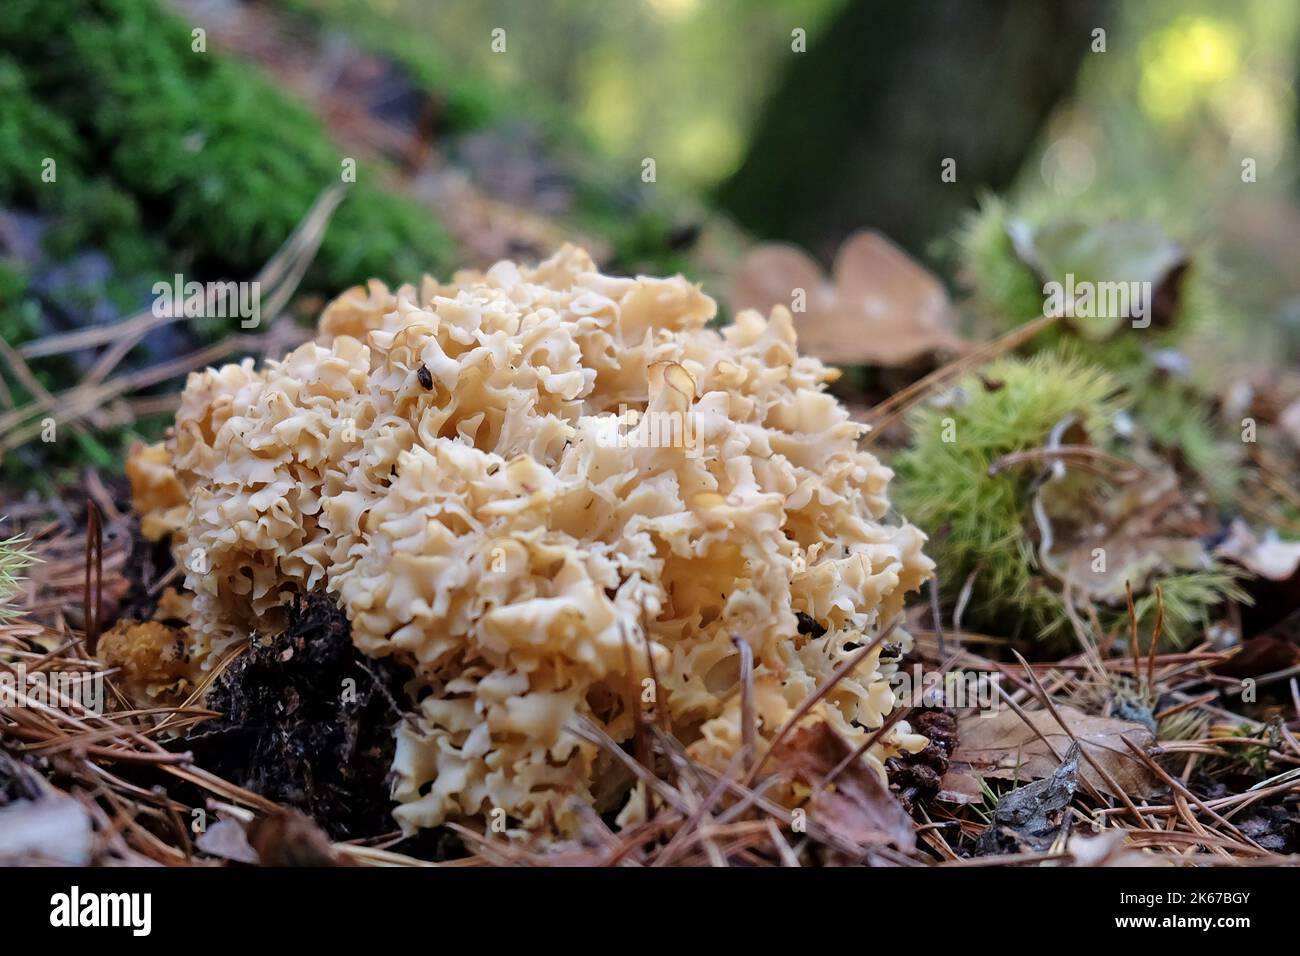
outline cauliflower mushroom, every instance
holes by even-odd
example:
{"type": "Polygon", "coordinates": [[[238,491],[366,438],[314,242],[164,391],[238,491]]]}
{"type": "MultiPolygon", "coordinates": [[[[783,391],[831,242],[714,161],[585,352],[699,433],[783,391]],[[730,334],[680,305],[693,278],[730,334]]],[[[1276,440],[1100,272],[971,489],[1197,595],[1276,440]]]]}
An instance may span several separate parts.
{"type": "MultiPolygon", "coordinates": [[[[646,687],[694,758],[723,768],[741,745],[738,635],[752,651],[759,748],[846,657],[899,616],[905,596],[933,572],[917,528],[885,521],[891,472],[857,444],[862,429],[824,388],[836,372],[798,352],[790,313],[742,311],[726,328],[711,328],[716,303],[686,279],[603,276],[585,251],[569,245],[534,268],[508,262],[390,291],[378,281],[346,292],[324,309],[316,339],[258,370],[251,360],[191,375],[167,443],[138,451],[130,471],[144,528],[153,538],[169,532],[190,592],[188,661],[207,668],[233,643],[282,629],[294,594],[326,592],[346,611],[356,648],[373,657],[395,656],[414,672],[412,713],[398,725],[393,788],[398,821],[407,830],[503,812],[521,828],[571,830],[579,819],[571,798],[592,800],[617,777],[608,759],[571,728],[581,715],[621,742],[634,732],[632,705],[646,687]],[[814,633],[800,633],[799,614],[818,622],[814,633]]],[[[880,727],[895,701],[877,649],[813,711],[851,739],[880,727]]],[[[901,720],[863,757],[878,769],[885,756],[926,743],[901,720]]],[[[641,802],[631,799],[622,818],[635,818],[641,802]]]]}

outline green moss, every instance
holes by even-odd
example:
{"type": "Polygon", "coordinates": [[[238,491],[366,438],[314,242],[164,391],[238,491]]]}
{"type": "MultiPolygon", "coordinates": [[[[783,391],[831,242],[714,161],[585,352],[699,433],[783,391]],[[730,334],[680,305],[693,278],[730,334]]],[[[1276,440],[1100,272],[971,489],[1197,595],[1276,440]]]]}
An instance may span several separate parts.
{"type": "MultiPolygon", "coordinates": [[[[153,0],[11,0],[0,23],[0,44],[21,69],[27,91],[51,122],[25,124],[67,147],[57,190],[91,181],[90,169],[101,170],[127,201],[115,202],[106,213],[120,228],[153,230],[169,248],[169,263],[209,276],[251,276],[277,249],[305,213],[320,190],[341,180],[343,156],[308,109],[281,93],[255,69],[212,52],[194,52],[189,28],[153,0]],[[76,144],[66,142],[68,126],[75,132],[76,144]]],[[[455,257],[451,239],[434,214],[383,188],[384,167],[379,161],[360,162],[357,183],[336,214],[304,286],[331,292],[373,276],[393,282],[451,269],[455,257]]],[[[39,152],[51,148],[33,132],[26,136],[10,165],[39,168],[39,152]]],[[[99,192],[63,201],[63,207],[97,208],[110,187],[98,185],[99,192]]]]}
{"type": "MultiPolygon", "coordinates": [[[[306,106],[284,95],[255,68],[214,51],[194,53],[190,28],[155,0],[11,0],[0,28],[0,129],[0,200],[57,215],[49,240],[57,256],[84,245],[105,249],[124,270],[169,275],[178,270],[200,279],[249,277],[269,259],[324,187],[340,181],[343,154],[306,106]],[[57,184],[40,183],[40,162],[48,155],[58,162],[57,184]]],[[[663,204],[637,193],[639,168],[620,173],[592,156],[595,152],[561,111],[506,92],[452,67],[435,47],[408,36],[377,33],[373,18],[352,16],[347,2],[324,6],[367,46],[398,58],[423,88],[438,98],[449,130],[465,130],[520,114],[523,101],[571,166],[576,188],[570,225],[611,241],[611,269],[673,271],[690,265],[670,239],[677,222],[663,204]]],[[[434,211],[384,187],[387,164],[372,158],[359,163],[358,180],[338,210],[302,288],[327,294],[374,276],[394,284],[430,272],[445,276],[460,265],[452,240],[434,211]]]]}
{"type": "MultiPolygon", "coordinates": [[[[107,302],[125,315],[147,303],[154,283],[182,272],[187,279],[250,278],[271,258],[324,188],[341,180],[343,156],[308,109],[282,93],[255,68],[210,52],[193,52],[190,28],[155,0],[11,0],[0,20],[0,205],[42,216],[44,254],[55,264],[87,251],[103,253],[113,264],[108,278],[58,283],[54,310],[75,317],[107,302]]],[[[432,211],[381,185],[389,170],[378,160],[359,162],[358,179],[337,211],[301,289],[330,295],[373,276],[393,283],[417,278],[426,271],[447,275],[457,263],[452,241],[432,211]]],[[[71,433],[52,444],[31,443],[0,465],[0,480],[55,475],[85,462],[115,468],[130,434],[115,428],[104,434],[71,433]]],[[[11,345],[48,332],[51,303],[37,301],[19,264],[10,263],[0,278],[0,332],[11,345]]],[[[34,362],[34,373],[51,392],[66,388],[79,371],[58,357],[34,362]]],[[[224,336],[232,329],[216,320],[191,324],[187,330],[200,341],[224,336]]],[[[12,379],[6,383],[20,405],[32,397],[12,379]]]]}
{"type": "Polygon", "coordinates": [[[14,610],[6,606],[14,594],[21,579],[22,572],[32,563],[32,557],[26,546],[25,539],[20,536],[14,536],[0,541],[0,623],[13,616],[14,610]]]}
{"type": "Polygon", "coordinates": [[[51,198],[55,189],[42,189],[43,162],[47,158],[77,163],[83,159],[81,145],[71,123],[42,106],[32,98],[19,64],[10,56],[0,54],[0,197],[24,196],[35,202],[51,198]]]}
{"type": "Polygon", "coordinates": [[[0,263],[0,338],[12,345],[25,341],[39,330],[39,305],[27,295],[27,281],[24,273],[0,263]]]}

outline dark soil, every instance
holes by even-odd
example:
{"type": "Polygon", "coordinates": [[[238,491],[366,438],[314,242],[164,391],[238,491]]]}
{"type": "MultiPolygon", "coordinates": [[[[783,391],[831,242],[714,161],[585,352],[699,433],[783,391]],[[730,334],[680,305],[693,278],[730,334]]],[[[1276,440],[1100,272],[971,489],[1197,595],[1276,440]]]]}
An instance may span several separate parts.
{"type": "Polygon", "coordinates": [[[352,644],[348,619],[328,596],[312,595],[295,605],[288,628],[280,636],[254,645],[218,677],[204,704],[224,716],[199,725],[181,745],[192,751],[198,765],[270,799],[305,811],[334,839],[347,840],[395,831],[387,780],[394,753],[393,727],[400,718],[409,674],[394,661],[366,659],[352,644]]]}
{"type": "MultiPolygon", "coordinates": [[[[160,583],[173,569],[174,561],[171,551],[171,537],[167,536],[156,542],[150,542],[140,535],[138,518],[130,512],[129,527],[131,538],[131,551],[124,568],[124,575],[129,583],[129,588],[120,601],[117,613],[117,617],[139,620],[147,620],[153,617],[162,589],[160,583]]],[[[175,582],[179,586],[183,581],[183,577],[175,582]]]]}

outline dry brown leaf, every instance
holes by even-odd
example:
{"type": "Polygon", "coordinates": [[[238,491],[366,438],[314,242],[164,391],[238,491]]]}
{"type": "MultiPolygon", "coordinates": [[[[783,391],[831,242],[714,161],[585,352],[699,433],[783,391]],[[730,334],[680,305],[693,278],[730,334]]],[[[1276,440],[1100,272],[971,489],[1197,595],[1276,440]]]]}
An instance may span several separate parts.
{"type": "Polygon", "coordinates": [[[775,304],[791,308],[796,289],[806,293],[806,311],[794,314],[801,350],[836,364],[865,364],[890,367],[908,364],[931,352],[960,352],[966,346],[954,330],[955,316],[943,284],[932,274],[881,234],[862,230],[850,236],[840,248],[833,267],[833,279],[828,279],[818,264],[797,247],[781,244],[760,245],[745,258],[733,279],[731,303],[736,310],[754,308],[766,315],[775,304]]]}
{"type": "Polygon", "coordinates": [[[961,805],[980,802],[985,798],[979,777],[967,766],[957,767],[950,766],[941,779],[936,798],[943,802],[961,805]]]}
{"type": "Polygon", "coordinates": [[[1099,603],[1122,607],[1129,583],[1137,593],[1147,593],[1150,582],[1164,575],[1207,568],[1210,560],[1198,537],[1207,531],[1198,505],[1182,491],[1177,475],[1168,467],[1152,465],[1135,472],[1125,483],[1100,487],[1096,481],[1078,471],[1062,468],[1060,475],[1041,484],[1034,511],[1035,531],[1050,547],[1040,547],[1039,556],[1044,567],[1059,580],[1069,580],[1076,591],[1099,603]],[[1105,555],[1104,564],[1097,566],[1098,549],[1105,555]]]}
{"type": "MultiPolygon", "coordinates": [[[[1025,783],[1047,777],[1060,765],[1060,758],[1052,753],[1035,732],[1013,710],[1005,709],[990,717],[973,715],[960,720],[960,743],[952,759],[953,773],[960,773],[967,768],[984,778],[1013,779],[1025,783]]],[[[1130,796],[1149,798],[1161,792],[1162,784],[1128,749],[1122,737],[1145,751],[1155,742],[1151,730],[1135,722],[1089,715],[1069,706],[1057,705],[1057,711],[1093,761],[1101,765],[1124,793],[1130,796]]],[[[1073,741],[1048,711],[1034,711],[1025,715],[1061,756],[1067,753],[1073,741]]],[[[1080,763],[1080,775],[1099,790],[1116,797],[1120,796],[1097,772],[1087,760],[1080,763]]]]}
{"type": "Polygon", "coordinates": [[[807,312],[815,314],[822,312],[834,301],[834,294],[820,265],[798,247],[781,243],[765,243],[757,246],[748,253],[733,276],[730,300],[733,310],[754,309],[766,315],[775,304],[791,308],[793,291],[801,288],[807,293],[807,312]]]}
{"type": "Polygon", "coordinates": [[[865,849],[890,844],[901,850],[910,851],[916,846],[913,822],[873,769],[860,760],[849,766],[824,790],[821,785],[835,768],[854,751],[850,743],[822,720],[799,728],[775,753],[776,764],[790,779],[803,783],[815,791],[805,807],[809,819],[839,837],[865,849]]]}

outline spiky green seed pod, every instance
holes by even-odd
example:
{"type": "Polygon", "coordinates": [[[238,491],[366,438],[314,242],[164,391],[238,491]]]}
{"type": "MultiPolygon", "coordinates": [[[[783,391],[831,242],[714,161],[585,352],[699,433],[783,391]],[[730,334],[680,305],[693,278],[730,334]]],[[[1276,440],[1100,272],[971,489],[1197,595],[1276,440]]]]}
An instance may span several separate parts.
{"type": "Polygon", "coordinates": [[[1107,369],[1130,397],[1130,410],[1157,448],[1173,453],[1219,505],[1231,507],[1241,480],[1242,443],[1216,425],[1210,412],[1212,394],[1193,369],[1186,374],[1169,368],[1181,352],[1217,351],[1236,324],[1221,292],[1210,255],[1183,252],[1149,223],[1106,220],[1084,225],[1049,213],[1017,214],[999,199],[989,197],[966,222],[957,237],[964,274],[971,287],[973,303],[997,331],[1009,329],[1044,314],[1044,278],[1025,260],[1040,232],[1071,237],[1044,257],[1055,263],[1055,272],[1076,270],[1082,275],[1095,270],[1123,269],[1130,258],[1147,264],[1164,313],[1159,321],[1141,329],[1121,323],[1107,335],[1091,336],[1088,320],[1064,321],[1032,342],[1035,348],[1055,348],[1067,343],[1081,358],[1107,369]]]}
{"type": "MultiPolygon", "coordinates": [[[[970,590],[963,628],[1013,636],[1066,637],[1070,632],[1059,578],[1043,568],[1038,551],[1043,539],[1040,517],[1034,514],[1034,500],[1047,460],[1007,467],[1008,456],[1040,453],[1051,442],[1054,431],[1065,433],[1067,443],[1086,444],[1103,451],[1115,448],[1114,421],[1126,403],[1114,375],[1072,354],[1045,351],[1029,359],[1002,359],[966,379],[937,402],[915,409],[909,417],[913,443],[890,461],[897,474],[895,502],[903,514],[932,536],[928,551],[937,560],[943,596],[951,608],[969,579],[970,590]]],[[[1162,584],[1166,635],[1175,643],[1186,638],[1224,596],[1238,596],[1230,574],[1212,563],[1203,567],[1167,571],[1151,580],[1135,582],[1139,622],[1148,626],[1155,615],[1154,583],[1162,584]]],[[[1083,469],[1069,468],[1069,479],[1090,495],[1108,492],[1106,480],[1083,469]]],[[[1115,602],[1096,608],[1107,631],[1127,621],[1127,608],[1115,602]]]]}

